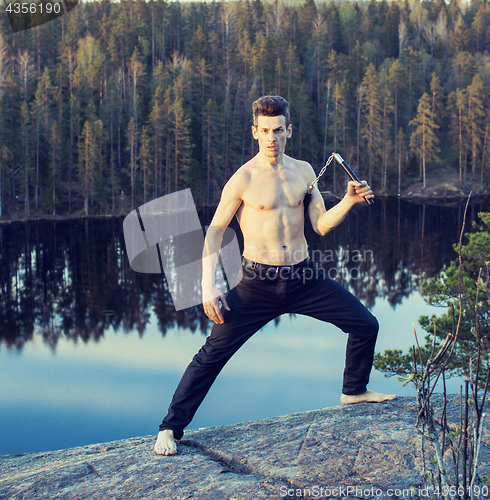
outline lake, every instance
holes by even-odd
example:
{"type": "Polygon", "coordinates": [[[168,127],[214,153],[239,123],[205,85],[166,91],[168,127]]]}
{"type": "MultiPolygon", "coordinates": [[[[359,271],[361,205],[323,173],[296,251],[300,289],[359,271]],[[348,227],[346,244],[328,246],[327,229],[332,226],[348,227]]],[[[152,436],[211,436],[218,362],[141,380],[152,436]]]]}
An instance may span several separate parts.
{"type": "MultiPolygon", "coordinates": [[[[203,343],[212,326],[200,305],[176,312],[163,275],[141,275],[130,269],[124,242],[122,218],[96,219],[0,224],[0,428],[0,454],[44,451],[156,433],[185,367],[203,343]]],[[[464,200],[447,206],[378,198],[373,206],[356,206],[340,226],[324,237],[318,236],[307,222],[306,233],[312,257],[370,308],[381,324],[377,349],[408,349],[414,342],[412,321],[423,339],[418,319],[421,314],[440,314],[442,310],[426,305],[418,290],[422,279],[437,275],[456,255],[452,246],[458,240],[464,212],[464,200]]],[[[282,316],[259,331],[225,366],[189,428],[226,424],[315,409],[339,404],[346,337],[340,330],[305,316],[282,316]]],[[[413,396],[414,390],[373,370],[369,388],[413,396]]],[[[473,199],[467,214],[467,231],[480,211],[490,211],[490,198],[473,199]]],[[[209,209],[199,212],[201,224],[208,225],[215,210],[209,209]]],[[[450,381],[450,392],[459,391],[459,381],[450,381]]]]}

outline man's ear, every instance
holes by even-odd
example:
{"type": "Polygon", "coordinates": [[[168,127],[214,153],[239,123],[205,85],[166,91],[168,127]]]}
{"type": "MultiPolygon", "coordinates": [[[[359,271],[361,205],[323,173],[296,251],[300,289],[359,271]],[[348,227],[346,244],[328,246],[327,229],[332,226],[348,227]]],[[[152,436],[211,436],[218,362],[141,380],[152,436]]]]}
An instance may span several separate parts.
{"type": "Polygon", "coordinates": [[[257,129],[253,124],[251,128],[252,130],[252,134],[254,139],[258,139],[257,134],[257,129]]]}
{"type": "Polygon", "coordinates": [[[287,128],[287,138],[291,138],[292,134],[292,124],[290,124],[287,128]]]}

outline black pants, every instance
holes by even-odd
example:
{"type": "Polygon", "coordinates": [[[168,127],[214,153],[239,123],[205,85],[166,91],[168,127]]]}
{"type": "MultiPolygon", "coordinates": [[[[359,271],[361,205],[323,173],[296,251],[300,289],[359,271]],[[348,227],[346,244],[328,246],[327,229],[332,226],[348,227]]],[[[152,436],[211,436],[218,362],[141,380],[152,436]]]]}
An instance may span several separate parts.
{"type": "Polygon", "coordinates": [[[273,319],[284,313],[297,313],[313,317],[334,324],[348,334],[342,392],[347,395],[361,394],[365,392],[373,362],[375,344],[379,326],[376,319],[357,298],[340,285],[326,276],[323,271],[307,260],[290,268],[255,264],[244,260],[243,277],[240,283],[227,293],[227,302],[231,310],[222,309],[224,324],[215,324],[205,343],[188,366],[175,392],[167,415],[160,426],[160,430],[172,429],[177,440],[182,438],[184,429],[190,422],[220,371],[237,350],[255,333],[273,319]]]}

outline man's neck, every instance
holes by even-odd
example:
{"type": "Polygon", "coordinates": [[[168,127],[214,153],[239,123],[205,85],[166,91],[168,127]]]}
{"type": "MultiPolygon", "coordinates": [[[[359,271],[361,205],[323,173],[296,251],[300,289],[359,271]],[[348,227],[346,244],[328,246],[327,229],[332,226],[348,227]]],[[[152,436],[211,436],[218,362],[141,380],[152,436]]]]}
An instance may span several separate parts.
{"type": "Polygon", "coordinates": [[[270,156],[266,155],[259,151],[257,154],[257,157],[259,161],[259,164],[264,166],[265,168],[269,168],[276,171],[284,168],[285,162],[285,154],[281,153],[277,156],[270,156]]]}

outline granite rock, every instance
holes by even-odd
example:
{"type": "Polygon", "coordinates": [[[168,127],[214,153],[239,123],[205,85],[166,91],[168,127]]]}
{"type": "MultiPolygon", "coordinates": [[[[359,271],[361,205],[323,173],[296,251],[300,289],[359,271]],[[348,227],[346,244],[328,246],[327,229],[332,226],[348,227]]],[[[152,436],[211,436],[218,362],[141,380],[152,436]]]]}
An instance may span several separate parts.
{"type": "MultiPolygon", "coordinates": [[[[420,435],[415,431],[416,409],[414,398],[400,398],[396,401],[379,404],[361,404],[335,407],[233,425],[213,427],[188,431],[179,443],[179,454],[171,457],[157,456],[153,451],[155,436],[142,437],[51,452],[0,456],[0,499],[169,499],[230,500],[291,498],[339,498],[420,497],[422,456],[420,435]]],[[[487,474],[490,469],[490,427],[487,420],[484,430],[484,441],[480,454],[480,471],[487,474]]],[[[454,398],[450,406],[453,419],[460,413],[454,398]]]]}

